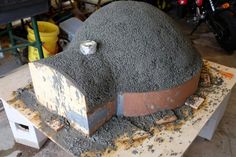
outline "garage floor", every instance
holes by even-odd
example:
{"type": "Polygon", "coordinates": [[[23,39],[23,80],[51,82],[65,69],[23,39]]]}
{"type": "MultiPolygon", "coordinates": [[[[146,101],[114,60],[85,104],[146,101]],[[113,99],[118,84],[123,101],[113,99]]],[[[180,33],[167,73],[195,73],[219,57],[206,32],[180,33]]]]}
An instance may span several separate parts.
{"type": "MultiPolygon", "coordinates": [[[[212,140],[211,141],[207,141],[199,137],[197,137],[185,154],[184,157],[232,157],[236,156],[236,106],[236,87],[234,87],[232,93],[227,109],[223,118],[219,125],[217,130],[212,140]]],[[[40,151],[32,148],[15,143],[4,111],[0,111],[0,157],[4,156],[13,157],[17,156],[28,157],[32,156],[37,157],[65,157],[70,156],[50,140],[48,141],[40,151]]],[[[194,44],[197,50],[201,53],[204,58],[227,66],[236,67],[236,51],[233,55],[229,55],[219,47],[214,38],[213,34],[209,33],[207,27],[203,25],[194,35],[190,37],[194,44]]],[[[182,30],[187,34],[191,31],[192,27],[188,25],[183,21],[178,21],[182,30]]],[[[13,67],[9,65],[10,69],[13,67]]],[[[0,63],[0,68],[2,68],[1,65],[0,63]]]]}

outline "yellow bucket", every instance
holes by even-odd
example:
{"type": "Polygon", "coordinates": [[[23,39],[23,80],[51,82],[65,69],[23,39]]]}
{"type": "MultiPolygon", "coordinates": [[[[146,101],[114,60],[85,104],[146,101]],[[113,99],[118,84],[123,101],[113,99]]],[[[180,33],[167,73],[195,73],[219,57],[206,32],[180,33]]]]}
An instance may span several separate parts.
{"type": "MultiPolygon", "coordinates": [[[[42,44],[43,54],[44,54],[44,58],[46,58],[55,54],[58,52],[58,47],[57,43],[58,39],[59,29],[56,25],[51,23],[42,21],[38,21],[37,23],[38,25],[39,33],[42,44]]],[[[39,58],[38,49],[34,47],[30,46],[28,48],[28,57],[29,61],[32,61],[39,60],[39,58]]],[[[33,42],[35,41],[34,30],[29,27],[27,27],[28,35],[27,34],[28,41],[33,42]]]]}

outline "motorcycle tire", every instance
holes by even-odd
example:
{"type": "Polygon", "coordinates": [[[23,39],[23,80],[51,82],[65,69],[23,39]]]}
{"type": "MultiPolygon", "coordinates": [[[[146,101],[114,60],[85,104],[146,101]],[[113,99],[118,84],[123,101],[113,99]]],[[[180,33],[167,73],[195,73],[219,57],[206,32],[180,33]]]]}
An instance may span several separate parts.
{"type": "Polygon", "coordinates": [[[214,26],[213,28],[216,35],[215,36],[216,39],[222,48],[228,52],[231,55],[236,48],[236,16],[231,13],[233,12],[228,11],[224,11],[215,15],[214,22],[213,20],[214,26]]]}
{"type": "Polygon", "coordinates": [[[184,18],[186,16],[187,12],[187,6],[183,5],[177,5],[177,17],[180,18],[184,18]]]}

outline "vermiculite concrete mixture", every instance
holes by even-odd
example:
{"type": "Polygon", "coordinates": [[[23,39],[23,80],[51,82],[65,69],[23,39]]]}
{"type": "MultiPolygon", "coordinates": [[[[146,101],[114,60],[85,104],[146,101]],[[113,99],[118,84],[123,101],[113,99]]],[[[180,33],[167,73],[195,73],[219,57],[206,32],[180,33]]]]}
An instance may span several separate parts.
{"type": "Polygon", "coordinates": [[[201,57],[195,50],[177,27],[172,19],[156,8],[148,4],[142,2],[126,1],[114,2],[100,9],[93,14],[86,20],[67,50],[53,57],[29,64],[35,92],[38,101],[52,111],[67,118],[73,126],[87,135],[91,135],[102,125],[114,115],[135,116],[141,116],[150,114],[165,109],[173,109],[183,104],[187,97],[193,94],[197,88],[202,64],[201,57]]]}

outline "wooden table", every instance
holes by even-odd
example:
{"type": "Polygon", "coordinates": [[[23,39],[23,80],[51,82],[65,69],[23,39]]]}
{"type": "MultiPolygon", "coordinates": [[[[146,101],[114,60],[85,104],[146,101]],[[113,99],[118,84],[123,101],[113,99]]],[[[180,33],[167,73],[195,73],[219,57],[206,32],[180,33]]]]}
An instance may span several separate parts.
{"type": "MultiPolygon", "coordinates": [[[[204,102],[198,109],[193,111],[193,116],[176,124],[174,123],[167,124],[157,128],[154,128],[151,136],[140,141],[139,143],[127,145],[118,145],[117,149],[107,153],[107,151],[101,155],[103,156],[146,156],[150,157],[165,156],[182,156],[187,149],[198,135],[210,140],[223,114],[229,99],[231,90],[236,82],[236,69],[231,68],[208,61],[204,61],[206,65],[208,65],[210,74],[213,76],[217,76],[224,80],[222,84],[215,87],[210,90],[199,87],[199,90],[203,92],[206,97],[204,102]],[[228,74],[233,74],[232,78],[228,77],[228,74]]],[[[26,65],[5,77],[0,79],[0,98],[5,101],[11,106],[21,113],[34,124],[34,126],[44,133],[50,139],[66,151],[73,154],[70,150],[68,145],[60,140],[70,135],[63,133],[63,129],[58,131],[52,129],[44,123],[44,120],[37,116],[32,116],[33,112],[29,109],[20,101],[14,99],[12,92],[17,90],[18,88],[22,88],[28,85],[31,81],[30,73],[27,65],[26,65]],[[31,112],[30,116],[27,115],[31,112]]],[[[75,137],[78,131],[74,131],[75,137]]]]}

